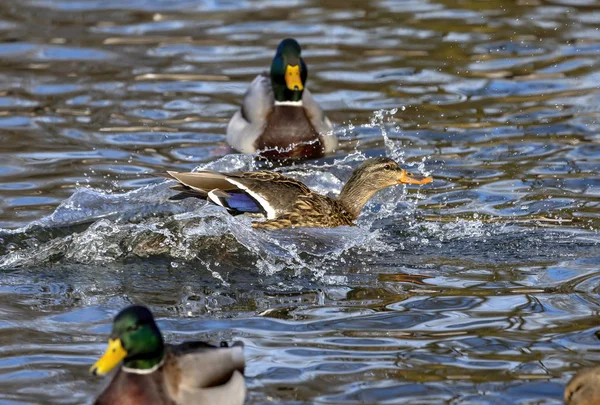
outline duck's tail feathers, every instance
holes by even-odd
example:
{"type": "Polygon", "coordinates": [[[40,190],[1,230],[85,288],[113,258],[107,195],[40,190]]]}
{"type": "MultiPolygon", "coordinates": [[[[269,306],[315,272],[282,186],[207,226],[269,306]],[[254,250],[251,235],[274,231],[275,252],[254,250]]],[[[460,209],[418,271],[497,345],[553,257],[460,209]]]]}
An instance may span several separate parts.
{"type": "Polygon", "coordinates": [[[188,172],[186,173],[169,171],[167,173],[173,178],[183,185],[196,190],[207,192],[214,189],[226,189],[232,186],[227,180],[227,176],[221,173],[212,171],[188,172]]]}
{"type": "Polygon", "coordinates": [[[168,171],[166,177],[177,180],[178,184],[171,187],[171,189],[181,192],[169,198],[171,200],[181,200],[192,197],[207,200],[209,191],[210,191],[215,178],[221,180],[218,173],[213,172],[183,173],[168,171]]]}
{"type": "Polygon", "coordinates": [[[188,191],[183,191],[177,194],[170,197],[169,196],[169,200],[174,201],[180,201],[189,198],[195,198],[206,199],[206,196],[192,190],[188,191]]]}
{"type": "Polygon", "coordinates": [[[179,193],[168,198],[170,199],[168,200],[177,201],[183,200],[189,198],[197,198],[205,200],[209,199],[208,198],[208,194],[205,190],[194,189],[189,187],[182,184],[178,184],[170,187],[172,190],[179,191],[179,193]]]}

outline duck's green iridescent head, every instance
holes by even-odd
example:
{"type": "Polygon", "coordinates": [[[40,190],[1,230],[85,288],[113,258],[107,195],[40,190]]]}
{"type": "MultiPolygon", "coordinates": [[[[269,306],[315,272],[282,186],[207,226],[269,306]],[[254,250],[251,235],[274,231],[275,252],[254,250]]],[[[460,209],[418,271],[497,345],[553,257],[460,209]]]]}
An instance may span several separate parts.
{"type": "Polygon", "coordinates": [[[143,306],[134,305],[124,309],[115,318],[111,335],[109,341],[109,345],[104,355],[91,367],[90,372],[95,375],[101,375],[107,373],[115,367],[123,360],[123,366],[134,370],[150,370],[161,362],[164,354],[164,344],[162,336],[149,309],[143,306]]]}
{"type": "Polygon", "coordinates": [[[301,101],[303,92],[308,73],[306,65],[301,57],[301,48],[297,41],[291,38],[282,40],[277,49],[277,52],[272,62],[270,73],[271,81],[276,101],[301,101]]]}

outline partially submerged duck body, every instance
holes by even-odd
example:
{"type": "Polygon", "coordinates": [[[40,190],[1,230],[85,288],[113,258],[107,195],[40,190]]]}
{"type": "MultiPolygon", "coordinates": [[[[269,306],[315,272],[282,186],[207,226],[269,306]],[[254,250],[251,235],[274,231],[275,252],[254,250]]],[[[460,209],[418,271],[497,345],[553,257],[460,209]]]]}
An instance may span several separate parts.
{"type": "Polygon", "coordinates": [[[273,229],[296,227],[334,227],[354,224],[364,206],[374,193],[384,188],[399,184],[427,184],[433,180],[429,177],[414,175],[399,167],[395,161],[387,158],[374,158],[364,162],[355,170],[337,198],[325,196],[312,191],[302,183],[279,173],[266,171],[225,173],[206,171],[189,173],[167,172],[180,183],[172,188],[181,192],[172,199],[194,197],[206,200],[225,208],[233,215],[248,213],[262,215],[267,220],[253,222],[254,228],[273,229]]]}
{"type": "Polygon", "coordinates": [[[245,399],[246,389],[243,373],[245,364],[242,343],[234,343],[230,348],[224,341],[219,348],[203,342],[188,342],[177,345],[165,345],[160,332],[149,310],[141,306],[132,306],[125,309],[116,317],[106,353],[90,370],[95,375],[103,375],[124,361],[108,386],[95,402],[96,405],[242,405],[245,399]]]}
{"type": "Polygon", "coordinates": [[[566,405],[600,405],[600,367],[594,367],[592,368],[584,369],[577,373],[569,382],[565,390],[564,397],[566,405]]]}
{"type": "Polygon", "coordinates": [[[241,108],[234,115],[227,126],[227,142],[236,150],[243,153],[259,153],[264,157],[276,159],[296,159],[321,157],[337,148],[337,140],[333,133],[333,128],[331,123],[305,86],[307,75],[307,67],[300,55],[301,50],[299,44],[292,38],[281,41],[271,67],[270,75],[259,75],[254,79],[245,95],[241,108]]]}

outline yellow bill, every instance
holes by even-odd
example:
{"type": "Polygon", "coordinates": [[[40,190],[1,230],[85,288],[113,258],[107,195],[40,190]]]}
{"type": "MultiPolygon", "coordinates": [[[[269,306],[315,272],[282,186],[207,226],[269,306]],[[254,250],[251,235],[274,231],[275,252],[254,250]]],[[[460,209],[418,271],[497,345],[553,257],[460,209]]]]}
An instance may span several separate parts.
{"type": "Polygon", "coordinates": [[[300,73],[300,65],[293,66],[287,65],[285,73],[285,80],[287,88],[292,91],[296,90],[301,91],[303,90],[303,86],[300,73]]]}
{"type": "Polygon", "coordinates": [[[398,181],[399,184],[404,184],[421,185],[430,183],[434,180],[429,176],[427,177],[419,175],[414,175],[404,170],[402,170],[400,178],[398,181]]]}
{"type": "Polygon", "coordinates": [[[123,347],[120,339],[109,339],[109,344],[107,349],[103,356],[90,368],[90,372],[94,375],[103,375],[110,371],[120,363],[127,355],[127,351],[123,347]]]}

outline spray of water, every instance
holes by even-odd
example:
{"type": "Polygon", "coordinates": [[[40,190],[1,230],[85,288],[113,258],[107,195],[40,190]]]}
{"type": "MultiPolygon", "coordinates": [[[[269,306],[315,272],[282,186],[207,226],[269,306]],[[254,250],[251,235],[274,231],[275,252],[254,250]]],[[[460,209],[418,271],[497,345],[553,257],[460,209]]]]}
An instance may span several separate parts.
{"type": "MultiPolygon", "coordinates": [[[[173,194],[169,187],[170,183],[165,181],[125,193],[111,193],[82,187],[57,208],[54,213],[21,229],[0,232],[0,237],[10,241],[14,247],[0,257],[0,268],[32,266],[61,261],[98,264],[121,260],[130,257],[166,257],[175,267],[180,262],[197,261],[216,278],[222,280],[218,270],[231,257],[241,256],[249,259],[242,265],[266,275],[290,269],[297,273],[308,271],[315,277],[325,277],[329,269],[344,262],[345,255],[351,251],[385,251],[391,248],[380,240],[381,232],[371,229],[375,222],[393,218],[412,218],[422,195],[408,193],[406,187],[395,187],[381,191],[367,206],[356,227],[342,227],[335,229],[295,229],[271,231],[256,230],[251,227],[250,218],[230,216],[221,208],[193,199],[175,203],[168,199],[173,194]]],[[[336,196],[355,166],[366,159],[364,153],[356,151],[334,161],[330,164],[305,164],[276,169],[302,181],[317,192],[336,196]]],[[[397,110],[376,111],[368,126],[380,130],[386,146],[386,154],[402,164],[406,164],[401,145],[389,138],[386,127],[397,110]]],[[[257,170],[255,157],[246,155],[228,155],[220,159],[200,166],[195,170],[238,171],[257,170]]]]}

